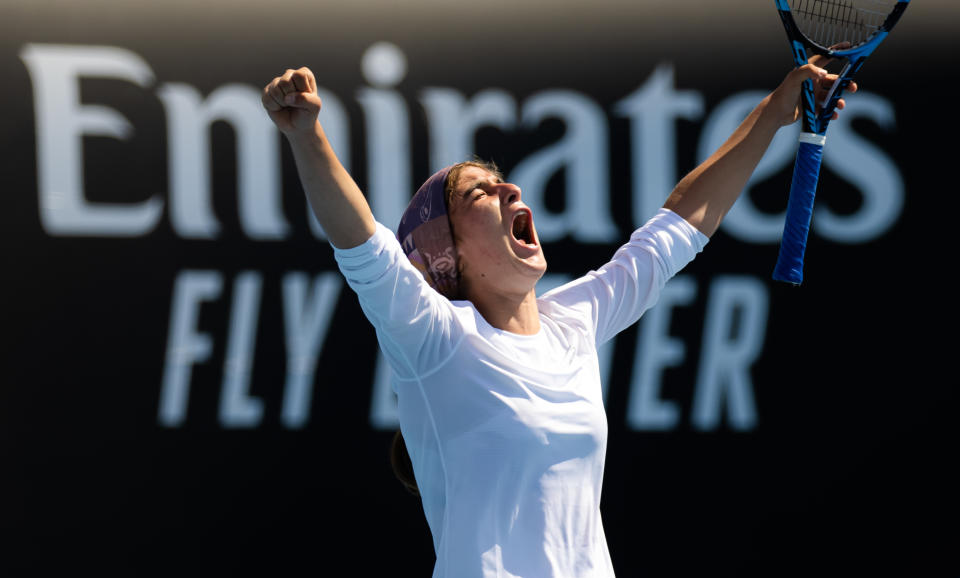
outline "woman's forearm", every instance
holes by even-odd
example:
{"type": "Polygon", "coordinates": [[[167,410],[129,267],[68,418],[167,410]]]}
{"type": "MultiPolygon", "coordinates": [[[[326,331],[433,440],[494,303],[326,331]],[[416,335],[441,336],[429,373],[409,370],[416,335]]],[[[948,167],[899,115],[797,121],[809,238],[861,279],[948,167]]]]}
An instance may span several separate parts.
{"type": "Polygon", "coordinates": [[[780,126],[780,119],[766,112],[770,97],[767,97],[754,109],[720,148],[679,182],[663,205],[682,217],[707,236],[711,236],[718,228],[723,218],[739,196],[780,126]]]}
{"type": "MultiPolygon", "coordinates": [[[[796,122],[799,116],[798,102],[803,83],[808,80],[813,82],[818,102],[823,100],[837,76],[817,66],[826,64],[830,59],[818,56],[811,59],[811,63],[794,69],[786,76],[782,83],[759,104],[715,153],[680,181],[663,206],[674,211],[707,236],[711,236],[741,193],[779,128],[796,122]]],[[[858,88],[852,83],[847,92],[855,92],[858,88]]],[[[841,110],[845,103],[841,98],[836,110],[841,110]]]]}
{"type": "Polygon", "coordinates": [[[292,149],[300,180],[314,214],[334,247],[345,249],[362,244],[374,234],[376,225],[371,211],[361,191],[339,161],[317,118],[322,106],[313,72],[305,67],[296,70],[288,69],[265,86],[262,93],[261,101],[270,118],[288,141],[292,149]]]}
{"type": "Polygon", "coordinates": [[[364,196],[353,179],[339,161],[328,140],[321,125],[317,121],[313,131],[288,136],[300,179],[312,211],[333,245],[338,248],[345,249],[360,245],[372,236],[376,226],[372,212],[364,196]]]}

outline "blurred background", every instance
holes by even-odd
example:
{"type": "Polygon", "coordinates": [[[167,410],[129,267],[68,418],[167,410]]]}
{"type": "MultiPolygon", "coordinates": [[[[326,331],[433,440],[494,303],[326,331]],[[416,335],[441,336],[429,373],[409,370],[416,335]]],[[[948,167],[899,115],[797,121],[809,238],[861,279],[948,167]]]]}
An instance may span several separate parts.
{"type": "MultiPolygon", "coordinates": [[[[476,156],[497,162],[531,205],[550,266],[542,290],[598,266],[663,202],[675,182],[711,152],[791,67],[790,52],[772,1],[465,2],[432,0],[327,2],[0,0],[0,189],[2,193],[0,423],[0,575],[34,576],[65,567],[139,575],[200,570],[222,575],[254,571],[267,575],[330,574],[343,562],[351,575],[429,576],[435,556],[420,506],[391,476],[387,450],[396,425],[393,400],[373,332],[336,270],[329,246],[307,209],[289,150],[259,106],[260,88],[287,68],[311,67],[323,94],[326,131],[382,221],[392,229],[412,192],[437,167],[476,156]]],[[[956,462],[954,292],[948,289],[955,210],[951,137],[958,127],[947,79],[956,71],[958,4],[946,0],[915,0],[892,35],[857,76],[861,89],[829,132],[802,287],[771,281],[795,150],[796,126],[781,131],[734,211],[697,260],[669,285],[659,305],[602,350],[610,434],[602,508],[609,545],[618,576],[759,575],[864,575],[882,571],[911,576],[957,576],[956,462]]]]}

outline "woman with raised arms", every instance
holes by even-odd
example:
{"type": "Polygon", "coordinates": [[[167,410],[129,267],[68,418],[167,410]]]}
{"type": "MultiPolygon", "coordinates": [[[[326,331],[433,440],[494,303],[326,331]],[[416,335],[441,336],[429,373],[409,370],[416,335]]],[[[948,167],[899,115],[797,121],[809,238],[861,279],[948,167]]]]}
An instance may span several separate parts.
{"type": "Polygon", "coordinates": [[[393,371],[401,428],[425,514],[437,553],[433,577],[461,578],[518,576],[536,578],[613,577],[613,569],[599,512],[607,433],[596,348],[633,323],[656,302],[664,284],[702,250],[741,191],[779,128],[797,121],[801,82],[810,78],[823,94],[835,77],[819,67],[827,63],[817,60],[793,71],[751,113],[715,153],[680,181],[658,213],[631,236],[606,265],[537,298],[534,287],[548,267],[529,207],[524,205],[520,188],[505,181],[495,166],[470,161],[445,168],[432,175],[413,197],[396,234],[375,219],[361,191],[338,160],[317,117],[322,104],[310,69],[288,70],[264,87],[262,103],[290,144],[309,203],[332,244],[339,267],[377,333],[379,344],[393,371]]]}

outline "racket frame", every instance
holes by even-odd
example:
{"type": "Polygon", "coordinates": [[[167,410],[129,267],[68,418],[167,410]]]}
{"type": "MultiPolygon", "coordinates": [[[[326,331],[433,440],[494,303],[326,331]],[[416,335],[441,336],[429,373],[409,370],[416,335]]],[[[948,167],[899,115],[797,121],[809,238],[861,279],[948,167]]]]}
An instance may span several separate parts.
{"type": "Polygon", "coordinates": [[[867,59],[899,20],[910,0],[899,0],[874,34],[860,44],[847,48],[835,49],[819,44],[806,36],[795,22],[788,0],[775,0],[776,6],[790,42],[795,67],[805,66],[812,55],[819,55],[832,59],[843,59],[845,63],[829,91],[822,108],[817,112],[814,82],[808,79],[804,81],[801,93],[801,119],[802,129],[794,172],[780,252],[773,276],[775,280],[799,285],[802,281],[803,258],[812,212],[812,207],[818,179],[826,130],[837,105],[844,92],[867,59]]]}

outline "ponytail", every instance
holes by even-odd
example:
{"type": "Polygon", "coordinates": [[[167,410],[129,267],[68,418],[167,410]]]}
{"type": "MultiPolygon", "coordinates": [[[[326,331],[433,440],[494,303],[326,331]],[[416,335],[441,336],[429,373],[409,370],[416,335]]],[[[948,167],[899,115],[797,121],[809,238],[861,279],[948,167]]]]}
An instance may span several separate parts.
{"type": "Polygon", "coordinates": [[[401,431],[397,430],[393,438],[390,451],[390,458],[391,464],[394,474],[404,487],[408,491],[413,494],[419,496],[419,492],[415,478],[412,463],[403,438],[401,431]]]}

